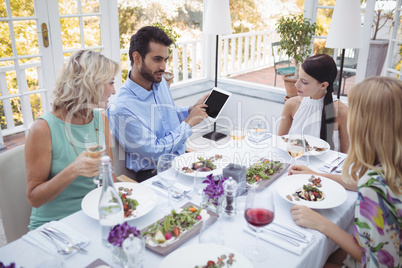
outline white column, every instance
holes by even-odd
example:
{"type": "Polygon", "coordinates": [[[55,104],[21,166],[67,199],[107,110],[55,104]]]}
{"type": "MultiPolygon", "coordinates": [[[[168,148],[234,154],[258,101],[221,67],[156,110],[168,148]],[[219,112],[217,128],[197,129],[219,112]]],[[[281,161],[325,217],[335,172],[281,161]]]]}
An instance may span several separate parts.
{"type": "MultiPolygon", "coordinates": [[[[109,58],[119,63],[121,62],[120,53],[120,37],[119,32],[118,9],[118,5],[117,0],[99,0],[100,10],[101,14],[101,37],[102,43],[104,47],[104,55],[109,58]]],[[[117,75],[115,79],[115,87],[117,91],[121,87],[122,83],[121,70],[117,75]]]]}
{"type": "Polygon", "coordinates": [[[363,41],[362,42],[362,46],[359,50],[359,54],[356,74],[355,83],[356,84],[364,80],[366,71],[366,66],[368,62],[368,57],[371,35],[371,28],[373,20],[374,14],[375,4],[376,0],[367,0],[367,2],[363,27],[362,34],[363,41]]]}
{"type": "MultiPolygon", "coordinates": [[[[203,43],[202,45],[204,69],[204,74],[207,78],[209,80],[213,80],[214,82],[215,72],[215,64],[216,50],[215,52],[216,46],[216,36],[207,34],[203,34],[203,43]]],[[[205,16],[207,8],[208,2],[209,1],[214,1],[212,0],[204,0],[203,3],[203,25],[205,22],[205,16]]]]}

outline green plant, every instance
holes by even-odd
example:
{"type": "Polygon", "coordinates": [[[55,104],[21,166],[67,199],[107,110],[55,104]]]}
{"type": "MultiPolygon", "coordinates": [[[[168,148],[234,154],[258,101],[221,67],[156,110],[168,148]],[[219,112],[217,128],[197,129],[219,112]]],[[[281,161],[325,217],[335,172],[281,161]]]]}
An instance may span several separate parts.
{"type": "Polygon", "coordinates": [[[310,19],[304,19],[302,15],[292,15],[288,16],[282,16],[276,24],[276,30],[280,37],[280,49],[284,51],[288,57],[293,58],[295,62],[296,69],[295,76],[298,77],[298,73],[299,63],[303,62],[307,56],[311,54],[312,50],[311,46],[312,38],[315,33],[317,29],[316,23],[311,23],[310,19]]]}
{"type": "MultiPolygon", "coordinates": [[[[173,40],[173,45],[176,47],[174,48],[178,48],[177,41],[181,36],[181,35],[176,32],[173,28],[172,26],[165,26],[158,22],[154,23],[153,22],[152,26],[157,27],[165,32],[169,37],[169,38],[173,40]]],[[[169,53],[170,55],[172,51],[169,47],[169,53]]]]}

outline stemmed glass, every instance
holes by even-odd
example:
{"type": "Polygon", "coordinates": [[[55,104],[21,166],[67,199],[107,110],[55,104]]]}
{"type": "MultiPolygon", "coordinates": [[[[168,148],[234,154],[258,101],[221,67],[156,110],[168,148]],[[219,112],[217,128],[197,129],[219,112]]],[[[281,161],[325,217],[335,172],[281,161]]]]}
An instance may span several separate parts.
{"type": "MultiPolygon", "coordinates": [[[[106,147],[105,139],[104,134],[102,131],[96,131],[89,133],[85,134],[84,138],[85,140],[85,149],[87,153],[88,156],[92,158],[100,158],[105,155],[106,147]]],[[[99,187],[101,184],[101,180],[98,175],[93,177],[93,182],[99,187]]]]}
{"type": "Polygon", "coordinates": [[[248,132],[247,130],[248,136],[250,141],[256,144],[257,146],[256,155],[255,153],[256,158],[259,158],[261,150],[260,146],[259,146],[261,141],[263,140],[267,132],[267,122],[265,119],[264,115],[258,113],[253,116],[248,126],[248,132]]]}
{"type": "Polygon", "coordinates": [[[255,230],[256,234],[256,241],[255,245],[247,247],[245,251],[245,256],[251,260],[257,262],[262,261],[268,258],[267,249],[263,245],[259,245],[259,236],[262,227],[266,226],[271,223],[274,219],[275,210],[274,209],[274,202],[272,193],[268,193],[265,191],[259,191],[257,192],[255,187],[250,187],[247,197],[245,207],[244,216],[246,220],[249,224],[251,229],[255,230]]]}
{"type": "Polygon", "coordinates": [[[291,157],[291,165],[295,165],[296,163],[296,159],[302,157],[305,151],[305,140],[303,135],[299,135],[291,134],[293,135],[289,135],[289,137],[287,145],[287,151],[288,153],[291,157]]]}
{"type": "Polygon", "coordinates": [[[176,155],[170,154],[164,154],[159,157],[157,165],[157,173],[159,180],[167,186],[168,186],[168,203],[161,207],[161,211],[167,214],[170,213],[173,208],[171,204],[172,186],[176,183],[177,179],[177,171],[174,167],[174,160],[176,157],[176,155]]]}

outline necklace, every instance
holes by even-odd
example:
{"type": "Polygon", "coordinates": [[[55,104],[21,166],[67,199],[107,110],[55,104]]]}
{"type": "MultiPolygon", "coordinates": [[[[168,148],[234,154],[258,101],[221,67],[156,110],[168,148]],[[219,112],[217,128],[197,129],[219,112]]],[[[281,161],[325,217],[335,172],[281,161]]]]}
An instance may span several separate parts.
{"type": "MultiPolygon", "coordinates": [[[[70,143],[72,146],[75,152],[77,157],[78,157],[78,153],[75,146],[73,142],[69,131],[68,130],[67,125],[66,127],[66,122],[64,118],[63,113],[61,113],[62,121],[63,119],[65,129],[68,135],[70,143]]],[[[98,131],[98,128],[97,128],[95,116],[93,114],[94,125],[95,131],[98,131]]]]}

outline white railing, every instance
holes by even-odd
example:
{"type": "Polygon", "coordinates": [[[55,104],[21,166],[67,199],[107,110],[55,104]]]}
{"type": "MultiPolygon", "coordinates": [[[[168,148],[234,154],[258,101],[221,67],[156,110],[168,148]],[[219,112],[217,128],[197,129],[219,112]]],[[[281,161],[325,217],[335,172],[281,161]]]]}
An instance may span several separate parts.
{"type": "MultiPolygon", "coordinates": [[[[172,85],[177,84],[181,82],[186,82],[192,80],[197,80],[201,78],[205,78],[204,65],[202,59],[202,40],[188,40],[190,41],[177,42],[177,48],[172,46],[172,60],[168,61],[167,71],[171,71],[174,75],[173,81],[172,85]]],[[[130,69],[130,60],[128,55],[129,49],[122,49],[120,53],[123,59],[127,59],[127,61],[121,63],[122,70],[130,69]]]]}
{"type": "MultiPolygon", "coordinates": [[[[24,131],[26,132],[31,125],[34,119],[32,115],[32,105],[30,101],[30,96],[34,94],[40,94],[41,101],[43,112],[47,111],[48,107],[48,92],[43,85],[42,68],[40,62],[32,62],[18,65],[18,74],[15,75],[18,82],[18,90],[10,94],[9,86],[6,79],[7,73],[15,71],[15,66],[0,66],[0,84],[1,92],[0,101],[4,111],[4,115],[7,127],[4,129],[0,130],[0,143],[2,143],[2,137],[24,131]],[[38,79],[38,89],[32,90],[28,90],[26,75],[26,69],[36,68],[38,79]],[[18,113],[22,116],[22,124],[16,126],[13,119],[18,116],[12,109],[11,100],[15,98],[19,99],[20,104],[18,113]]],[[[278,40],[276,33],[268,31],[262,31],[220,36],[219,56],[219,67],[218,74],[221,78],[268,67],[273,66],[271,47],[271,43],[278,40]]],[[[211,68],[215,69],[215,57],[209,61],[210,66],[204,62],[205,57],[203,48],[206,47],[202,40],[189,40],[191,41],[177,42],[178,48],[173,48],[172,53],[173,60],[169,62],[167,69],[172,71],[174,76],[172,87],[185,83],[205,79],[211,68]]],[[[128,54],[128,49],[124,49],[119,52],[123,59],[121,63],[121,70],[130,70],[130,64],[128,54]]],[[[209,54],[215,55],[214,51],[209,54]]]]}
{"type": "MultiPolygon", "coordinates": [[[[279,40],[275,31],[261,31],[259,32],[253,32],[220,36],[219,55],[220,55],[219,62],[218,77],[225,77],[247,72],[273,66],[271,43],[279,40]]],[[[167,69],[174,73],[172,88],[182,82],[194,81],[205,78],[210,68],[215,69],[215,59],[209,62],[214,63],[207,67],[203,59],[203,45],[202,40],[192,40],[177,43],[178,47],[173,47],[172,54],[172,60],[168,64],[167,69]]],[[[130,65],[128,55],[128,49],[124,49],[120,51],[123,58],[127,58],[127,62],[122,62],[122,70],[129,68],[130,65]]]]}
{"type": "Polygon", "coordinates": [[[275,31],[261,31],[259,32],[252,32],[222,36],[221,39],[223,42],[223,47],[221,47],[222,62],[219,76],[230,76],[255,70],[268,67],[273,66],[273,61],[271,43],[279,40],[275,31]]]}
{"type": "MultiPolygon", "coordinates": [[[[0,143],[3,143],[3,138],[1,137],[24,131],[27,132],[34,120],[32,110],[32,106],[30,97],[31,95],[40,94],[40,98],[42,111],[47,111],[48,103],[48,93],[43,84],[43,75],[41,64],[39,61],[20,64],[18,64],[18,70],[16,70],[16,66],[13,65],[0,67],[0,87],[1,93],[0,100],[3,108],[6,127],[5,129],[1,129],[0,139],[0,143]],[[38,83],[38,89],[32,90],[28,90],[27,76],[26,74],[28,69],[35,69],[37,79],[35,79],[38,83]],[[14,77],[18,82],[18,89],[9,90],[9,86],[7,82],[7,75],[13,72],[16,72],[14,77]],[[13,111],[12,102],[11,104],[12,99],[17,99],[16,111],[13,111]],[[15,125],[14,118],[20,118],[21,122],[19,125],[15,125]]],[[[1,113],[0,116],[4,116],[1,113]]]]}

